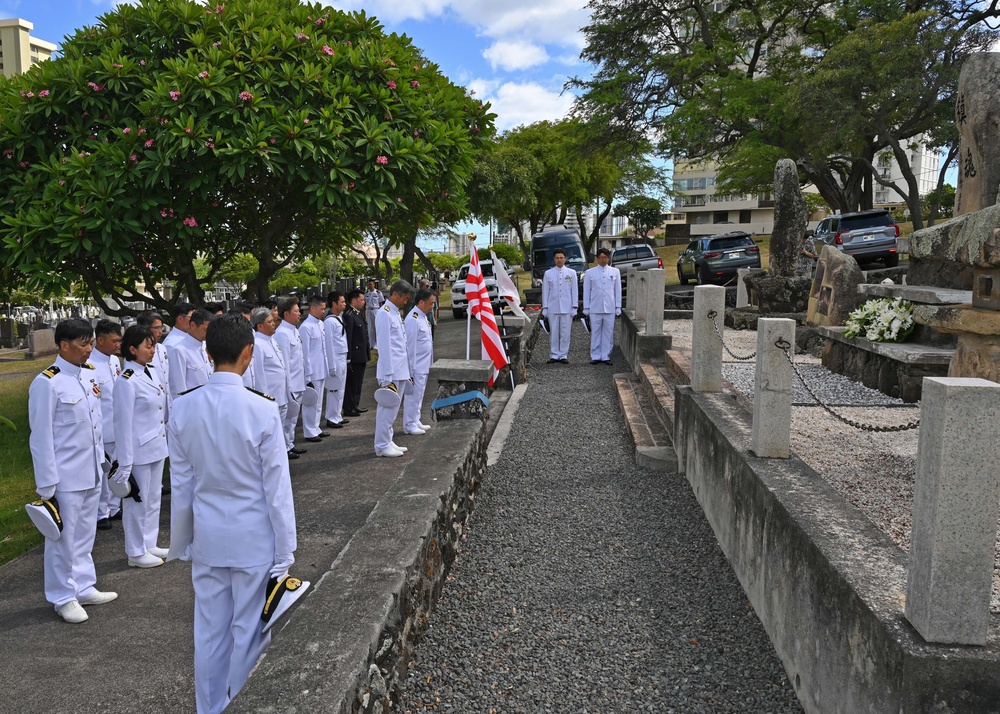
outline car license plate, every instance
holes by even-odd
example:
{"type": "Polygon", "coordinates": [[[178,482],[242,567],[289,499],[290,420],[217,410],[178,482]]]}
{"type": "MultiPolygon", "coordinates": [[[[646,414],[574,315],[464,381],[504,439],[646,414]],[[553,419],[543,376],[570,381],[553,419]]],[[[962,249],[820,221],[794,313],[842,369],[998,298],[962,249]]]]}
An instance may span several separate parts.
{"type": "Polygon", "coordinates": [[[863,240],[866,241],[871,241],[876,239],[876,236],[872,235],[865,235],[867,236],[863,236],[863,240]]]}
{"type": "Polygon", "coordinates": [[[734,259],[739,258],[743,256],[743,251],[735,251],[728,254],[727,253],[727,258],[730,259],[734,259]]]}

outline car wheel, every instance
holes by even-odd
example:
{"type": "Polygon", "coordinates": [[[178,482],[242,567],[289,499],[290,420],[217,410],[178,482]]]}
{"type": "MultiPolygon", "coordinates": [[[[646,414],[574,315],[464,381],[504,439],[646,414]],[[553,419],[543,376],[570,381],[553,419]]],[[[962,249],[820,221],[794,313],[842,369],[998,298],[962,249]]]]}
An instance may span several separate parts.
{"type": "Polygon", "coordinates": [[[712,284],[712,277],[709,271],[703,266],[698,266],[697,271],[698,285],[705,285],[712,284]]]}
{"type": "Polygon", "coordinates": [[[677,272],[680,284],[683,285],[687,285],[689,282],[689,278],[683,273],[682,264],[678,262],[677,267],[677,272]]]}
{"type": "Polygon", "coordinates": [[[453,315],[456,320],[463,319],[465,316],[465,310],[458,308],[453,308],[453,315]]]}
{"type": "Polygon", "coordinates": [[[892,254],[884,259],[884,264],[886,268],[892,268],[897,266],[899,262],[899,254],[892,254]]]}

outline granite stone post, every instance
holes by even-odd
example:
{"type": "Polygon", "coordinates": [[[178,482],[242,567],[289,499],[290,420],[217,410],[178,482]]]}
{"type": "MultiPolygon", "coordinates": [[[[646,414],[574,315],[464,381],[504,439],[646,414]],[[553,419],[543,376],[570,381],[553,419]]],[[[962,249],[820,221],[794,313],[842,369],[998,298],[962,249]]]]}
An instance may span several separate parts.
{"type": "Polygon", "coordinates": [[[789,277],[794,276],[802,240],[808,220],[808,211],[801,192],[796,164],[792,159],[781,159],[776,164],[774,172],[774,221],[770,246],[770,271],[772,275],[789,277]]]}
{"type": "Polygon", "coordinates": [[[788,458],[790,453],[790,431],[794,373],[784,350],[776,346],[775,342],[784,341],[790,350],[794,348],[796,324],[793,319],[759,318],[757,328],[757,353],[755,371],[751,441],[751,451],[760,458],[788,458]]]}
{"type": "Polygon", "coordinates": [[[630,267],[627,271],[627,279],[628,289],[626,292],[626,309],[634,314],[636,307],[636,291],[638,270],[630,267]]]}
{"type": "Polygon", "coordinates": [[[635,319],[638,321],[646,321],[647,317],[647,302],[648,286],[646,274],[647,271],[636,271],[634,282],[630,279],[629,286],[629,292],[632,293],[634,289],[635,297],[635,319]]]}
{"type": "Polygon", "coordinates": [[[971,53],[963,63],[958,82],[955,112],[955,120],[960,138],[957,160],[958,172],[954,211],[955,217],[992,206],[996,203],[1000,181],[1000,145],[997,141],[997,127],[1000,120],[1000,53],[971,53]]]}
{"type": "Polygon", "coordinates": [[[749,297],[747,287],[744,281],[749,273],[750,268],[740,268],[737,272],[737,277],[736,308],[744,308],[749,306],[749,297]]]}
{"type": "Polygon", "coordinates": [[[986,645],[990,618],[991,588],[997,536],[997,514],[1000,496],[1000,385],[981,378],[924,378],[915,485],[905,616],[926,641],[951,644],[986,645]]]}
{"type": "Polygon", "coordinates": [[[695,287],[692,323],[692,359],[691,385],[695,392],[720,392],[722,388],[721,377],[723,347],[712,321],[722,330],[725,314],[725,288],[721,286],[706,285],[695,287]],[[712,320],[707,316],[713,311],[715,315],[712,320]]]}
{"type": "MultiPolygon", "coordinates": [[[[492,375],[493,365],[489,360],[438,359],[434,362],[429,371],[428,380],[436,379],[438,383],[437,399],[443,399],[472,391],[486,392],[488,381],[492,375]]],[[[462,403],[437,409],[434,413],[435,420],[488,418],[487,406],[476,398],[462,403]]]]}
{"type": "Polygon", "coordinates": [[[646,275],[646,335],[660,335],[664,334],[663,327],[664,295],[665,283],[665,270],[660,268],[644,271],[646,275]]]}

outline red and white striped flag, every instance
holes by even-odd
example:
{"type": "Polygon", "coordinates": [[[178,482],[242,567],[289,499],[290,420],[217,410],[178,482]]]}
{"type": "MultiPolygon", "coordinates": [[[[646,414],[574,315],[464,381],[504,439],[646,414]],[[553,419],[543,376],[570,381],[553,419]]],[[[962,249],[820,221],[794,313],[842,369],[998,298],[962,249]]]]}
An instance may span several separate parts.
{"type": "Polygon", "coordinates": [[[482,352],[483,359],[488,359],[493,362],[494,368],[489,384],[492,385],[501,368],[509,364],[500,336],[485,282],[480,265],[477,251],[474,244],[471,248],[471,266],[467,276],[465,289],[470,315],[474,316],[481,322],[482,352]]]}

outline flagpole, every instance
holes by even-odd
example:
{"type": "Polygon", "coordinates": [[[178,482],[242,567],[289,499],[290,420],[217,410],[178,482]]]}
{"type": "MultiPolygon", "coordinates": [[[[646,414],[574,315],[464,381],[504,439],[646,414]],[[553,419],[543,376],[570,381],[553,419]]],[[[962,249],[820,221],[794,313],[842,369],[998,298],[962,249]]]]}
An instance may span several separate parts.
{"type": "MultiPolygon", "coordinates": [[[[471,347],[471,302],[469,299],[467,287],[468,283],[466,283],[467,323],[467,342],[466,361],[470,361],[471,347]]],[[[475,234],[470,233],[468,237],[471,250],[475,250],[474,242],[475,238],[475,234]]]]}

